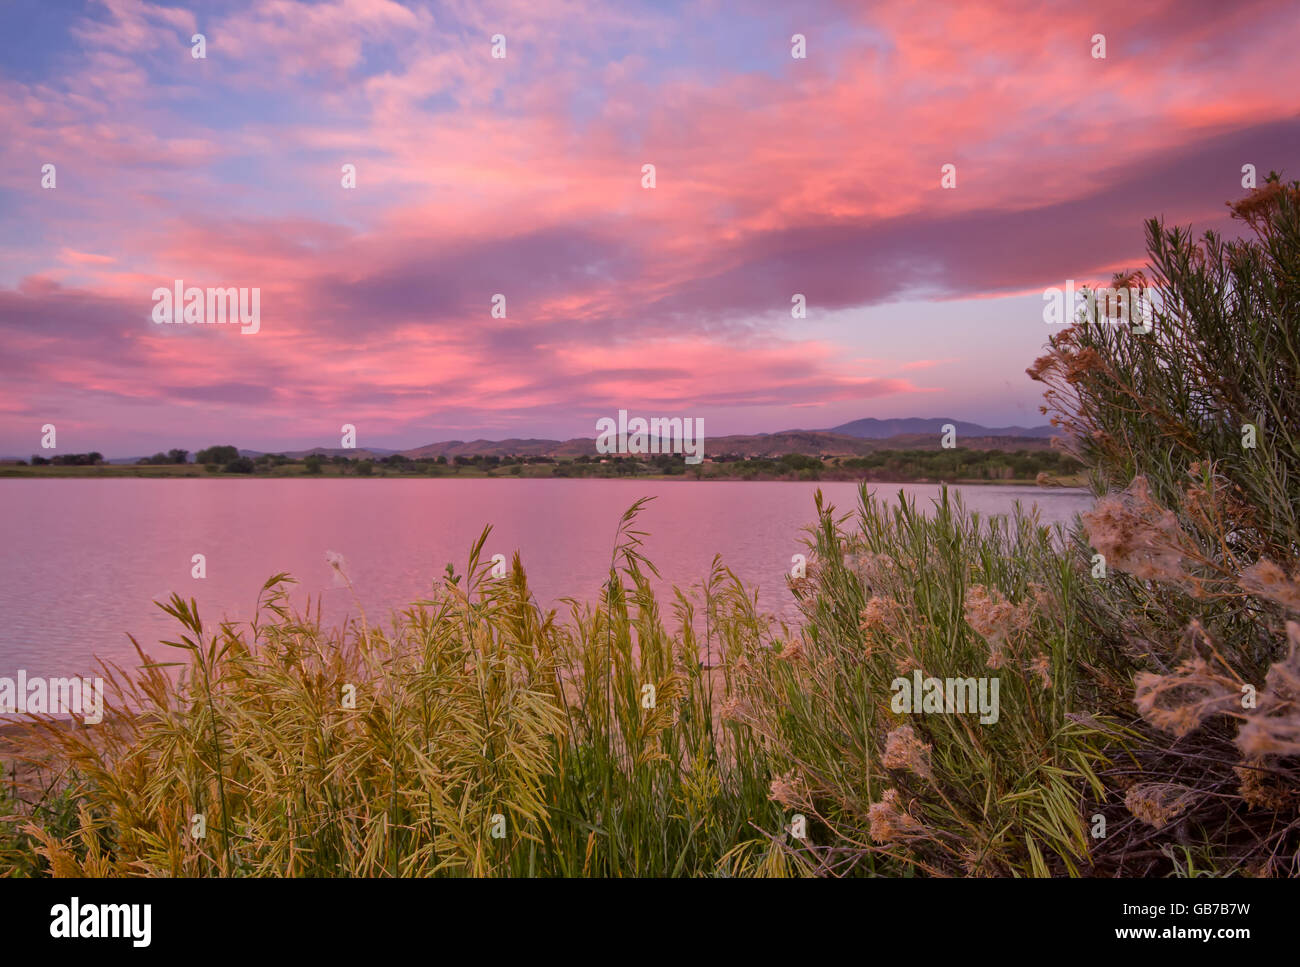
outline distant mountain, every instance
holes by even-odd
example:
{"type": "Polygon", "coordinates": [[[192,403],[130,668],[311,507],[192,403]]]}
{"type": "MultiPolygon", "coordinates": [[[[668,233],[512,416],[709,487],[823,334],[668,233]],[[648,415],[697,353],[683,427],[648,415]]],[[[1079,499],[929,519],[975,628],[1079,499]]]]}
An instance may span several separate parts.
{"type": "MultiPolygon", "coordinates": [[[[736,455],[751,457],[777,457],[794,453],[811,456],[862,456],[881,450],[907,450],[940,449],[942,436],[938,430],[932,433],[903,434],[881,439],[873,439],[826,431],[787,431],[773,434],[747,435],[706,438],[706,453],[711,456],[736,455]]],[[[1047,449],[1051,440],[1041,436],[1012,436],[964,435],[958,428],[957,447],[968,449],[1008,451],[1047,449]]]]}
{"type": "MultiPolygon", "coordinates": [[[[841,433],[799,430],[768,434],[716,436],[705,438],[705,453],[710,456],[737,455],[748,457],[777,457],[788,454],[839,456],[860,456],[884,449],[937,449],[941,443],[940,430],[929,433],[911,433],[883,439],[873,439],[841,433]]],[[[595,439],[574,438],[566,441],[538,439],[491,441],[444,441],[400,452],[410,459],[445,457],[450,460],[458,456],[544,456],[554,458],[570,458],[583,455],[596,456],[595,439]]],[[[1047,436],[1022,436],[963,433],[960,426],[975,427],[975,423],[958,426],[958,447],[997,450],[1044,449],[1050,444],[1047,436]]]]}
{"type": "Polygon", "coordinates": [[[706,437],[705,450],[708,455],[739,455],[749,457],[779,457],[787,454],[853,456],[860,456],[880,448],[876,443],[842,434],[825,431],[810,431],[796,430],[769,434],[706,437]]]}
{"type": "Polygon", "coordinates": [[[401,452],[403,456],[414,459],[444,456],[451,460],[457,456],[566,456],[595,455],[595,439],[577,438],[566,441],[543,439],[524,439],[512,438],[500,441],[479,440],[468,442],[456,440],[433,443],[401,452]]]}
{"type": "Polygon", "coordinates": [[[831,428],[826,432],[867,439],[885,439],[906,435],[941,434],[944,424],[954,424],[960,445],[964,437],[1012,437],[1049,439],[1058,431],[1050,425],[1025,428],[1018,426],[991,428],[978,424],[947,418],[908,418],[888,419],[864,418],[831,428]]]}
{"type": "MultiPolygon", "coordinates": [[[[1048,425],[1032,427],[990,427],[949,418],[908,418],[888,419],[864,418],[823,430],[790,430],[774,433],[705,437],[705,450],[708,455],[780,456],[785,454],[859,456],[881,449],[931,449],[939,446],[943,425],[951,423],[957,428],[957,444],[960,448],[1007,450],[1045,448],[1059,431],[1048,425]]],[[[499,456],[567,458],[597,455],[594,438],[579,437],[563,441],[537,438],[512,438],[503,440],[443,441],[403,450],[374,447],[350,449],[317,447],[303,450],[262,451],[240,448],[238,454],[252,459],[272,451],[297,460],[313,454],[325,457],[344,456],[353,459],[379,459],[396,453],[411,459],[466,456],[499,456]]],[[[136,463],[139,457],[109,459],[114,464],[136,463]]]]}

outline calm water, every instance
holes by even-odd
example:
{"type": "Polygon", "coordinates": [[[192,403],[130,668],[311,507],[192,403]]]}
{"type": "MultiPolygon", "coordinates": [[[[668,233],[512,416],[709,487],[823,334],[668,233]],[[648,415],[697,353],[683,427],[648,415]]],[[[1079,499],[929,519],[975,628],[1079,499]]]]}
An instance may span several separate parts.
{"type": "MultiPolygon", "coordinates": [[[[705,577],[715,552],[747,583],[758,588],[763,609],[788,616],[790,599],[784,579],[792,554],[802,551],[802,529],[814,520],[813,492],[820,486],[829,501],[845,511],[857,506],[856,483],[693,482],[588,480],[0,480],[0,675],[89,673],[94,655],[129,662],[133,654],[125,633],[130,632],[155,656],[175,657],[173,650],[154,644],[175,627],[152,603],[175,591],[196,599],[205,622],[249,619],[262,582],[278,570],[298,578],[292,599],[301,608],[307,595],[322,596],[327,619],[354,611],[349,591],[335,587],[325,552],[339,552],[372,622],[428,592],[449,561],[462,573],[468,552],[485,523],[494,525],[484,555],[521,553],[534,591],[544,603],[565,596],[594,601],[605,575],[617,520],[636,497],[655,496],[641,518],[641,529],[651,532],[644,549],[668,581],[685,587],[705,577]],[[207,579],[191,578],[191,557],[206,554],[207,579]]],[[[970,508],[986,513],[1008,512],[1015,500],[1038,504],[1044,522],[1067,521],[1092,502],[1085,493],[1022,487],[967,487],[961,491],[970,508]]],[[[926,508],[939,489],[933,485],[873,485],[880,496],[889,498],[901,488],[926,508]]]]}

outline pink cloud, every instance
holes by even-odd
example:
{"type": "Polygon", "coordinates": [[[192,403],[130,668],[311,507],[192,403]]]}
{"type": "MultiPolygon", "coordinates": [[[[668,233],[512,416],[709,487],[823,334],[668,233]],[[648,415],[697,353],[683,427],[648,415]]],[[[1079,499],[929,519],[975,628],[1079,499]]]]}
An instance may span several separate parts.
{"type": "Polygon", "coordinates": [[[80,252],[64,247],[59,254],[59,260],[76,264],[112,264],[118,260],[114,257],[100,254],[80,252]]]}
{"type": "Polygon", "coordinates": [[[771,62],[681,62],[697,36],[659,12],[558,2],[411,8],[385,0],[311,4],[272,0],[204,13],[118,0],[72,27],[85,61],[65,78],[0,79],[1,185],[12,193],[31,244],[5,239],[15,275],[0,295],[10,389],[3,412],[102,399],[176,434],[186,426],[269,425],[289,431],[305,412],[329,424],[336,409],[397,435],[431,424],[505,425],[527,412],[565,426],[619,399],[729,413],[932,394],[903,376],[957,362],[901,331],[880,350],[836,343],[789,316],[791,294],[805,293],[813,313],[873,305],[921,292],[933,300],[1001,297],[1134,266],[1142,260],[1141,218],[1218,218],[1247,160],[1266,170],[1294,158],[1300,27],[1280,3],[1144,7],[1112,1],[1071,10],[1010,1],[969,5],[851,4],[810,16],[808,61],[790,62],[774,25],[771,62]],[[194,285],[255,286],[262,290],[263,326],[258,336],[154,328],[148,319],[152,289],[179,277],[194,285]],[[47,159],[60,165],[58,191],[41,193],[36,172],[47,159]],[[189,33],[208,34],[208,62],[189,58],[189,33]],[[493,61],[488,38],[505,31],[511,56],[493,61]],[[341,163],[358,165],[357,190],[340,188],[341,163]],[[942,164],[957,164],[957,190],[939,188],[942,164]],[[1107,60],[1089,56],[1091,35],[1107,34],[1107,60]],[[508,318],[491,318],[489,299],[506,293],[508,318]],[[657,188],[640,188],[643,163],[656,165],[657,188]]]}

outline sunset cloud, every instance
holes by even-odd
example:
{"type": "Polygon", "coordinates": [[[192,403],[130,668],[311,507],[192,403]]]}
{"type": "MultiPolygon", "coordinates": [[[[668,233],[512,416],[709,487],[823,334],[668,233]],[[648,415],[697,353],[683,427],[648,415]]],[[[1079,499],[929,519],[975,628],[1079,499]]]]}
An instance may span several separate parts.
{"type": "Polygon", "coordinates": [[[1287,2],[1036,5],[1032,3],[914,4],[700,5],[542,3],[233,2],[199,10],[108,0],[53,19],[12,4],[0,17],[28,19],[25,45],[6,49],[0,70],[1,339],[0,453],[30,453],[42,421],[74,421],[88,448],[112,453],[232,441],[261,449],[327,444],[341,422],[364,424],[371,445],[412,446],[447,437],[591,435],[595,415],[651,405],[705,417],[716,432],[753,432],[872,416],[949,415],[991,424],[1023,421],[1025,358],[1008,351],[1003,370],[987,371],[914,326],[852,327],[853,314],[916,299],[976,320],[980,301],[1003,299],[1009,310],[984,340],[1022,345],[1047,337],[1020,295],[1142,263],[1145,217],[1224,229],[1224,200],[1241,195],[1241,165],[1294,172],[1300,152],[1298,22],[1287,2]],[[181,278],[189,285],[261,288],[260,332],[152,325],[150,292],[181,278]],[[987,387],[981,411],[946,412],[956,384],[987,387]],[[791,34],[807,36],[807,59],[790,57],[791,34]],[[1107,59],[1089,55],[1092,34],[1107,35],[1107,59]],[[942,165],[956,164],[956,190],[940,188],[942,165]],[[191,34],[205,34],[207,57],[191,57],[191,34]],[[57,167],[57,188],[41,188],[44,164],[57,167]],[[791,316],[793,294],[807,297],[807,318],[791,316]],[[342,165],[356,165],[356,189],[342,187],[342,165]],[[496,33],[506,35],[507,57],[490,56],[496,33]],[[655,164],[656,187],[641,188],[645,163],[655,164]],[[490,314],[495,294],[506,295],[506,318],[490,314]]]}

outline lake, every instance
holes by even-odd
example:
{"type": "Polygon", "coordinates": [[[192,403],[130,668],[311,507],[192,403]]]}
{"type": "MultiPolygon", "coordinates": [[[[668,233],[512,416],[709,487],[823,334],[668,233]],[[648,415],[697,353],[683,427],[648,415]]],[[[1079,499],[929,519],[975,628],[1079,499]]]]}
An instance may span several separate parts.
{"type": "MultiPolygon", "coordinates": [[[[177,626],[151,603],[175,592],[196,599],[206,624],[250,618],[262,582],[278,570],[298,578],[291,600],[299,607],[320,595],[327,620],[356,613],[349,590],[337,586],[325,553],[339,553],[372,623],[429,592],[450,561],[463,573],[469,550],[485,524],[494,525],[483,555],[521,553],[534,592],[544,604],[566,596],[595,601],[606,574],[618,518],[637,497],[655,497],[640,517],[640,529],[650,532],[643,549],[668,582],[685,587],[706,577],[715,552],[749,585],[758,587],[763,610],[789,617],[792,602],[784,581],[806,527],[815,520],[813,494],[820,486],[829,501],[845,512],[857,506],[857,483],[574,480],[320,479],[229,480],[70,479],[0,481],[4,509],[0,533],[5,551],[0,572],[0,674],[66,675],[92,672],[94,656],[131,663],[130,631],[154,656],[176,657],[172,650],[155,644],[177,626]],[[191,577],[193,555],[206,557],[206,579],[191,577]]],[[[1015,500],[1037,504],[1043,522],[1068,521],[1093,503],[1086,492],[1021,486],[974,486],[958,488],[970,508],[985,514],[1009,512],[1015,500]]],[[[890,498],[901,489],[926,509],[940,488],[929,485],[872,484],[877,495],[890,498]]]]}

